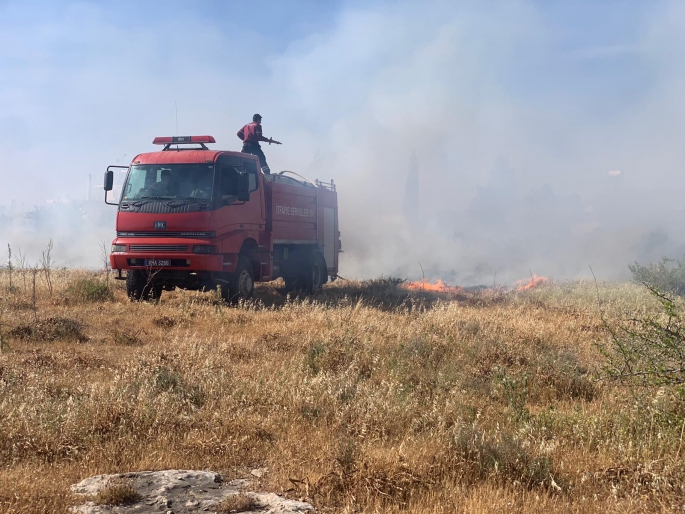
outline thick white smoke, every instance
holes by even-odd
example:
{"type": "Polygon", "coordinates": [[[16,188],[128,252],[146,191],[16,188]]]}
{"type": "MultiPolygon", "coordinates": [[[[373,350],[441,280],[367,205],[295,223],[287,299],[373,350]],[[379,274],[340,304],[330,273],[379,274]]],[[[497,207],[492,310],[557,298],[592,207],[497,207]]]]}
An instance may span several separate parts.
{"type": "MultiPolygon", "coordinates": [[[[354,277],[394,274],[415,278],[423,274],[465,284],[505,282],[534,273],[569,278],[588,274],[589,264],[601,278],[625,277],[628,262],[683,254],[681,192],[685,186],[679,138],[683,122],[682,80],[685,68],[678,58],[685,43],[679,28],[685,19],[685,9],[677,2],[652,3],[625,32],[609,33],[602,39],[580,35],[565,41],[560,33],[578,29],[572,20],[550,19],[549,7],[528,0],[491,4],[432,1],[343,6],[330,25],[295,36],[283,50],[258,51],[266,39],[257,28],[232,34],[208,13],[194,13],[179,3],[183,16],[149,21],[145,29],[109,21],[105,8],[80,3],[35,22],[32,40],[0,18],[0,60],[18,59],[0,86],[0,97],[8,107],[0,116],[3,192],[2,204],[16,197],[40,205],[47,198],[78,198],[90,172],[98,183],[105,166],[151,149],[151,137],[176,133],[174,101],[178,101],[180,133],[214,134],[222,148],[239,149],[234,133],[255,111],[264,115],[264,133],[285,142],[282,147],[265,147],[272,169],[291,169],[338,183],[343,248],[341,275],[354,277]],[[419,160],[418,222],[408,222],[403,209],[411,153],[419,160]],[[73,50],[91,45],[89,54],[73,50]]],[[[96,265],[100,232],[89,228],[70,240],[93,250],[62,257],[65,263],[96,265]]],[[[612,11],[589,4],[578,5],[576,15],[612,17],[612,11]]],[[[18,238],[0,226],[0,243],[18,238]]],[[[18,4],[0,9],[9,18],[18,4]]]]}

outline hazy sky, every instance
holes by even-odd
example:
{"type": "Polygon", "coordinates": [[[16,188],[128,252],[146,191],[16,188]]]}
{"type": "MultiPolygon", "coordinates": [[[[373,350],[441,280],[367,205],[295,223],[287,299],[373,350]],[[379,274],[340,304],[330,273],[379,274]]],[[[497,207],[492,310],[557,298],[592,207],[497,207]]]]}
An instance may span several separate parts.
{"type": "Polygon", "coordinates": [[[650,258],[682,249],[683,146],[685,3],[652,1],[427,1],[403,2],[311,1],[247,2],[222,1],[0,2],[0,205],[16,198],[31,205],[58,198],[83,198],[89,172],[98,184],[107,164],[128,163],[135,153],[152,150],[152,137],[176,134],[176,103],[180,135],[212,134],[222,149],[240,149],[235,133],[256,112],[263,114],[264,133],[285,143],[265,150],[272,169],[300,170],[313,177],[339,182],[343,238],[349,274],[415,273],[418,263],[456,280],[480,280],[497,270],[525,276],[531,267],[550,274],[575,276],[593,262],[609,276],[636,258],[650,258]],[[419,160],[421,228],[407,226],[402,217],[402,198],[412,151],[419,160]]]}

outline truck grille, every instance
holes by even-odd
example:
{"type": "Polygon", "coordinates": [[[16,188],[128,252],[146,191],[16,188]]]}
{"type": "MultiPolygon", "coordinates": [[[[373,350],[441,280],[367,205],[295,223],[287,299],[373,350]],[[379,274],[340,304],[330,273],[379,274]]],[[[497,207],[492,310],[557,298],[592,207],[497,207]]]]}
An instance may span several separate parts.
{"type": "Polygon", "coordinates": [[[187,245],[129,245],[130,252],[189,252],[189,246],[187,245]]]}
{"type": "Polygon", "coordinates": [[[135,232],[117,231],[117,237],[163,237],[167,238],[174,237],[191,237],[195,238],[200,237],[216,237],[216,231],[208,232],[197,231],[177,232],[162,231],[148,232],[135,232]]]}

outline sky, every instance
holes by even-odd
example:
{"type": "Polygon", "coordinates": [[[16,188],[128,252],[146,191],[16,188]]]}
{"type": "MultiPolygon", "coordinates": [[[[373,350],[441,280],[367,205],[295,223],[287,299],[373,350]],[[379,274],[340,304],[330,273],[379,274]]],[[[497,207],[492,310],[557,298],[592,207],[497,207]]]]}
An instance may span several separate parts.
{"type": "MultiPolygon", "coordinates": [[[[83,200],[89,173],[97,187],[108,164],[127,164],[136,153],[152,150],[154,136],[212,134],[221,149],[239,150],[235,132],[257,112],[263,115],[264,134],[283,142],[283,146],[265,148],[272,170],[289,169],[338,184],[343,248],[341,275],[352,277],[391,275],[414,278],[423,274],[465,284],[511,281],[533,272],[565,279],[587,276],[590,265],[604,279],[627,277],[629,262],[681,256],[685,249],[683,230],[683,109],[685,3],[674,1],[377,1],[181,2],[177,1],[41,2],[0,0],[0,205],[18,202],[27,209],[50,200],[83,200]],[[419,161],[418,218],[411,222],[402,211],[411,154],[419,161]]],[[[52,230],[35,233],[0,223],[0,241],[37,248],[50,236],[68,248],[73,215],[54,216],[52,230]]],[[[79,238],[88,251],[56,253],[65,265],[97,265],[92,249],[115,232],[98,221],[79,238]]]]}

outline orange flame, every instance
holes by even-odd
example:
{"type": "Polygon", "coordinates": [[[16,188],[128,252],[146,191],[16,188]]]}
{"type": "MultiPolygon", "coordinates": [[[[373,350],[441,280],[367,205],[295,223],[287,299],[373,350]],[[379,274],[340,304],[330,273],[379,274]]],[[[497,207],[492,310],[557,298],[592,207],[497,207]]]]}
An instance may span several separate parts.
{"type": "Polygon", "coordinates": [[[533,273],[529,281],[525,280],[521,280],[516,282],[515,287],[518,292],[525,291],[536,288],[541,285],[548,281],[548,277],[538,276],[533,273]]]}
{"type": "Polygon", "coordinates": [[[429,291],[433,292],[446,293],[458,293],[462,291],[462,288],[460,286],[456,286],[456,287],[445,284],[442,280],[438,279],[435,283],[432,284],[424,280],[422,281],[413,282],[405,283],[404,287],[410,290],[429,291]]]}
{"type": "MultiPolygon", "coordinates": [[[[461,293],[465,290],[460,286],[450,286],[439,279],[432,284],[425,279],[421,281],[409,282],[402,283],[402,287],[409,290],[453,294],[461,293]]],[[[510,288],[499,286],[492,288],[485,288],[480,290],[486,292],[499,292],[514,291],[521,292],[531,290],[549,282],[550,278],[533,274],[530,279],[520,280],[514,283],[513,287],[510,288]]]]}

